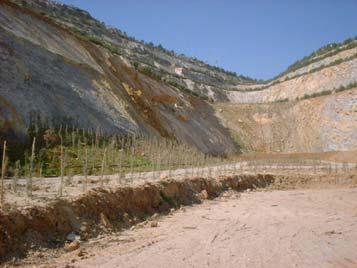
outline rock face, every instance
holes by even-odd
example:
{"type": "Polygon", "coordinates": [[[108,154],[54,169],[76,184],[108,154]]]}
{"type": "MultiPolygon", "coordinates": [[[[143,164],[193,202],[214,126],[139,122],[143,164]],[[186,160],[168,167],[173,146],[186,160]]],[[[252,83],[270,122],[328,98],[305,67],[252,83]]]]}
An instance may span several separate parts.
{"type": "Polygon", "coordinates": [[[357,82],[357,39],[351,40],[342,44],[327,46],[292,66],[288,70],[271,81],[263,82],[236,74],[175,53],[158,46],[137,41],[119,30],[107,27],[93,18],[86,11],[47,0],[2,0],[0,4],[0,138],[22,137],[29,125],[35,121],[57,126],[71,124],[87,129],[100,129],[107,133],[140,133],[171,138],[191,144],[205,152],[221,154],[239,150],[231,136],[232,132],[236,140],[248,150],[259,151],[288,151],[347,150],[354,149],[356,144],[355,133],[356,115],[354,111],[356,93],[333,94],[357,82]],[[320,101],[314,99],[300,101],[304,98],[323,94],[332,94],[320,101]],[[294,135],[294,127],[305,127],[304,137],[294,135]],[[217,118],[215,108],[210,102],[223,103],[217,112],[223,121],[217,118]],[[226,111],[237,111],[227,117],[226,111]],[[241,127],[249,121],[250,128],[241,127]],[[292,122],[284,128],[286,119],[292,122]],[[347,114],[341,115],[338,110],[344,110],[347,114]],[[270,104],[283,101],[287,103],[270,104]]]}
{"type": "Polygon", "coordinates": [[[172,138],[192,144],[204,152],[221,153],[236,150],[235,144],[214,115],[214,110],[205,100],[183,92],[172,86],[155,80],[135,70],[125,58],[91,42],[87,41],[55,24],[50,20],[27,9],[23,9],[6,1],[0,3],[0,110],[1,130],[4,135],[14,130],[20,135],[35,117],[52,124],[67,124],[72,123],[84,128],[101,129],[108,133],[119,132],[136,133],[140,132],[172,138]]]}
{"type": "MultiPolygon", "coordinates": [[[[357,59],[355,56],[353,59],[344,61],[339,64],[301,75],[291,79],[273,84],[262,90],[247,92],[231,91],[227,92],[228,99],[232,102],[237,103],[264,103],[275,102],[285,100],[295,100],[299,98],[303,98],[308,95],[319,94],[323,92],[332,91],[340,88],[341,86],[346,87],[351,84],[356,83],[357,79],[357,59]]],[[[357,55],[356,49],[353,49],[355,55],[357,55]]],[[[347,52],[353,53],[351,50],[347,52]]]]}
{"type": "Polygon", "coordinates": [[[334,151],[357,150],[357,88],[331,95],[308,99],[300,101],[281,103],[259,104],[224,104],[217,105],[217,113],[227,127],[231,129],[233,136],[237,137],[237,140],[246,151],[265,152],[311,152],[334,151]]]}
{"type": "Polygon", "coordinates": [[[187,91],[214,99],[223,100],[228,100],[222,90],[228,84],[231,86],[235,85],[255,83],[256,80],[243,76],[239,76],[232,72],[228,72],[215,66],[211,66],[199,60],[179,55],[172,51],[165,50],[162,46],[156,46],[142,42],[128,36],[120,30],[107,27],[102,23],[93,18],[89,13],[74,7],[60,4],[53,1],[41,0],[32,0],[28,1],[16,0],[11,0],[11,2],[23,7],[34,11],[44,16],[64,28],[75,33],[85,39],[94,42],[99,45],[105,47],[112,52],[120,55],[124,57],[127,63],[134,65],[146,73],[165,81],[170,84],[183,88],[187,91]]]}

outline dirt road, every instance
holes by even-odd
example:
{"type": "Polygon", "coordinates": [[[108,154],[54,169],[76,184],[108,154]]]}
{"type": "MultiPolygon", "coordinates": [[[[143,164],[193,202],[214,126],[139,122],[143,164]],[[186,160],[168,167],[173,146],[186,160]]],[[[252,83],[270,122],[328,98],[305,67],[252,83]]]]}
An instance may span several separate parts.
{"type": "Polygon", "coordinates": [[[82,246],[82,252],[74,251],[49,262],[57,267],[71,266],[76,267],[357,267],[357,188],[340,189],[280,191],[269,191],[242,193],[226,193],[223,197],[179,210],[159,219],[157,228],[150,222],[143,226],[117,234],[101,237],[82,246]]]}

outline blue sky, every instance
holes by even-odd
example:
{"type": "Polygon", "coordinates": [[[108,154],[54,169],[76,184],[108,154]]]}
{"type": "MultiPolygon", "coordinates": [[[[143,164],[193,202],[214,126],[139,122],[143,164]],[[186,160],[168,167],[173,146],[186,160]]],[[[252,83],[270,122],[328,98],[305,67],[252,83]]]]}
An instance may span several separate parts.
{"type": "Polygon", "coordinates": [[[266,79],[271,78],[284,70],[295,61],[309,54],[314,50],[328,43],[341,41],[357,35],[357,0],[225,0],[81,0],[62,0],[61,2],[77,6],[90,12],[93,16],[109,25],[114,26],[140,40],[161,44],[166,48],[189,56],[193,56],[210,63],[238,73],[260,79],[266,79]]]}

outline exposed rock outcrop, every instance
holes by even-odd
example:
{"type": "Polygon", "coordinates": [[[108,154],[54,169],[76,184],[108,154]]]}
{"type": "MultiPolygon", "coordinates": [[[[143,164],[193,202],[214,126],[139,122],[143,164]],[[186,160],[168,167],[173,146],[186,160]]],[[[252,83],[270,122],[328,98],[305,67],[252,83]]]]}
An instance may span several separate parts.
{"type": "Polygon", "coordinates": [[[1,123],[3,132],[14,130],[21,136],[31,120],[31,114],[40,117],[49,124],[75,124],[82,128],[101,129],[108,133],[121,132],[132,133],[137,132],[172,138],[194,145],[204,152],[221,153],[237,150],[234,143],[215,117],[213,108],[204,100],[183,92],[172,86],[155,80],[135,70],[123,57],[78,36],[31,11],[3,1],[0,5],[0,79],[1,123]]]}
{"type": "Polygon", "coordinates": [[[232,134],[238,141],[245,151],[266,152],[309,152],[357,150],[357,88],[331,95],[291,102],[263,104],[221,104],[217,105],[217,114],[225,125],[231,130],[232,134]]]}
{"type": "Polygon", "coordinates": [[[210,102],[223,103],[231,110],[231,103],[242,104],[230,118],[225,118],[225,126],[234,131],[236,140],[248,150],[298,151],[353,150],[356,144],[355,131],[356,115],[351,107],[355,105],[354,90],[346,95],[337,93],[353,87],[357,81],[357,39],[352,39],[340,44],[327,45],[294,64],[274,79],[264,82],[230,72],[195,59],[176,54],[161,47],[135,40],[119,30],[108,27],[96,20],[87,12],[77,8],[46,0],[1,0],[0,8],[0,137],[8,139],[21,137],[34,119],[56,126],[71,124],[87,129],[100,129],[107,133],[142,133],[175,139],[195,146],[204,152],[217,154],[230,153],[238,149],[228,131],[217,118],[210,102]],[[315,105],[316,100],[303,100],[320,95],[329,95],[327,103],[315,105]],[[252,119],[251,128],[242,128],[240,122],[234,122],[244,114],[243,122],[252,119]],[[336,109],[349,109],[348,116],[338,115],[336,109]],[[301,126],[305,129],[297,138],[293,130],[301,126]],[[284,127],[286,120],[298,123],[284,127]],[[280,105],[268,104],[274,102],[286,102],[280,105]],[[262,108],[267,116],[259,114],[262,108]],[[348,101],[348,94],[352,94],[352,99],[348,101]]]}

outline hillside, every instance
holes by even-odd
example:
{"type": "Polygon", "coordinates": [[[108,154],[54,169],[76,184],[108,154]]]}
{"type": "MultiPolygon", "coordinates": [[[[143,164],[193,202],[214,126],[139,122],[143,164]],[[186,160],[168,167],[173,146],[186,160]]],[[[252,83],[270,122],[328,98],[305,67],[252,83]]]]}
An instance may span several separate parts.
{"type": "Polygon", "coordinates": [[[299,101],[276,103],[254,104],[216,104],[217,114],[221,119],[223,123],[231,130],[232,135],[241,146],[245,152],[315,152],[336,151],[357,150],[357,88],[349,90],[332,95],[323,96],[299,101]]]}
{"type": "Polygon", "coordinates": [[[294,72],[284,76],[266,84],[248,88],[249,89],[239,89],[226,92],[230,102],[241,103],[264,103],[282,101],[292,101],[322,95],[326,95],[345,90],[355,87],[357,83],[357,48],[353,48],[339,53],[331,58],[338,58],[335,60],[328,58],[323,61],[334,60],[330,63],[324,66],[322,62],[318,64],[312,64],[299,69],[299,73],[294,72]]]}
{"type": "MultiPolygon", "coordinates": [[[[326,45],[294,63],[277,76],[265,81],[238,74],[136,39],[95,19],[86,11],[51,0],[0,0],[0,267],[173,267],[357,267],[357,98],[357,38],[326,45]]],[[[243,11],[252,10],[239,2],[233,15],[246,14],[235,26],[266,39],[281,33],[276,27],[260,28],[246,24],[256,20],[264,23],[283,14],[280,4],[270,5],[275,12],[267,12],[261,3],[252,5],[254,13],[243,11]]],[[[315,10],[301,3],[283,9],[288,14],[300,15],[299,6],[315,21],[315,10]]],[[[307,20],[293,27],[282,25],[292,33],[309,24],[307,20]]],[[[222,41],[215,28],[207,27],[217,41],[222,41]]],[[[324,18],[335,27],[330,15],[337,11],[333,8],[324,18]]],[[[118,1],[118,15],[123,14],[122,1],[118,1]]],[[[195,21],[203,20],[192,7],[195,21]]],[[[347,19],[337,27],[345,32],[347,19]]],[[[247,35],[228,32],[243,40],[247,35]]],[[[225,3],[224,9],[227,14],[233,9],[225,3]]],[[[108,5],[110,1],[95,1],[99,5],[108,5]]],[[[345,8],[338,15],[346,18],[345,8]]],[[[271,43],[263,43],[259,45],[271,48],[271,43]]],[[[352,9],[347,17],[354,19],[352,9]]],[[[313,5],[320,11],[320,2],[313,5]]]]}
{"type": "Polygon", "coordinates": [[[136,71],[130,64],[127,59],[76,35],[43,16],[3,0],[0,4],[0,55],[1,59],[0,88],[2,134],[6,137],[14,135],[13,130],[21,136],[32,121],[51,126],[74,124],[82,128],[100,129],[107,133],[121,132],[132,133],[141,133],[172,138],[192,144],[204,152],[219,153],[234,151],[236,147],[224,128],[219,123],[215,117],[213,108],[205,101],[136,71]]]}
{"type": "Polygon", "coordinates": [[[152,44],[136,40],[119,30],[107,26],[93,18],[89,13],[77,8],[46,0],[1,0],[0,5],[0,112],[1,137],[10,140],[14,137],[24,137],[30,124],[52,127],[74,125],[80,128],[95,130],[99,129],[106,133],[133,133],[166,137],[190,144],[207,153],[227,153],[239,151],[239,146],[243,146],[244,150],[263,151],[305,151],[348,150],[355,149],[356,100],[357,64],[357,39],[349,39],[342,43],[327,45],[288,67],[286,71],[269,81],[261,81],[221,69],[152,44]],[[251,120],[258,112],[273,118],[272,125],[266,124],[264,120],[256,120],[247,128],[241,127],[239,120],[251,120]],[[306,137],[302,140],[294,136],[294,128],[306,127],[306,137]],[[315,97],[326,95],[327,103],[316,105],[319,101],[315,97]],[[323,125],[318,109],[327,109],[323,125]],[[338,109],[347,109],[342,122],[339,118],[338,109]],[[310,128],[314,121],[306,120],[311,116],[316,117],[316,124],[310,128]],[[261,131],[267,134],[255,140],[261,131]],[[336,133],[323,138],[324,133],[336,133]],[[287,119],[290,126],[283,127],[287,119]]]}
{"type": "Polygon", "coordinates": [[[28,1],[10,0],[19,5],[32,10],[43,16],[52,20],[62,27],[89,41],[106,48],[113,53],[126,58],[127,62],[141,72],[155,79],[179,88],[189,93],[208,99],[226,100],[226,97],[220,89],[224,87],[228,84],[233,86],[235,85],[256,83],[256,80],[227,71],[215,66],[211,66],[197,59],[187,57],[183,55],[178,55],[173,51],[166,50],[161,45],[155,46],[154,44],[136,40],[118,29],[109,27],[93,18],[89,13],[75,7],[64,5],[50,1],[44,0],[34,0],[28,1]]]}
{"type": "Polygon", "coordinates": [[[55,22],[62,27],[98,45],[106,48],[113,53],[124,57],[128,63],[141,72],[155,79],[207,100],[214,101],[230,101],[242,103],[249,102],[268,102],[281,100],[301,98],[306,95],[329,91],[348,86],[356,81],[357,38],[349,39],[342,43],[335,43],[324,46],[303,59],[292,64],[287,70],[268,81],[261,81],[231,72],[215,66],[211,66],[197,59],[187,57],[165,49],[160,45],[156,46],[151,43],[136,40],[120,30],[109,27],[93,18],[89,13],[72,6],[68,6],[45,0],[33,0],[29,1],[11,0],[12,2],[30,9],[55,22]],[[317,78],[322,81],[313,84],[308,82],[317,78]],[[339,73],[339,78],[331,77],[330,73],[339,73]],[[239,94],[248,91],[253,91],[247,94],[239,94]]]}

